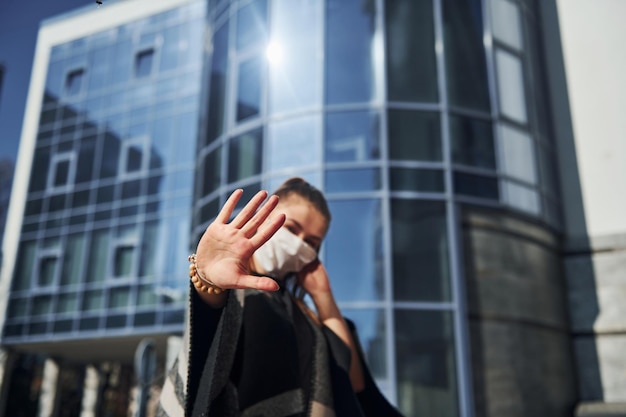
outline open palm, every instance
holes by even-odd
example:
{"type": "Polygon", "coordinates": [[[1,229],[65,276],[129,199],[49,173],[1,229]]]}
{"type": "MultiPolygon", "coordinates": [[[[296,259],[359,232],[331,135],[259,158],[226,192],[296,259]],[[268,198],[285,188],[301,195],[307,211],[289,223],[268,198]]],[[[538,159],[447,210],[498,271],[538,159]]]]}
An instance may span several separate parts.
{"type": "Polygon", "coordinates": [[[278,284],[270,278],[250,275],[250,259],[253,253],[269,239],[283,224],[285,220],[285,214],[280,214],[268,220],[269,216],[278,203],[278,196],[271,196],[263,205],[268,193],[260,190],[230,222],[228,221],[243,193],[241,189],[233,191],[216,218],[207,228],[200,241],[197,248],[197,267],[201,277],[224,289],[249,288],[270,291],[278,290],[278,284]]]}

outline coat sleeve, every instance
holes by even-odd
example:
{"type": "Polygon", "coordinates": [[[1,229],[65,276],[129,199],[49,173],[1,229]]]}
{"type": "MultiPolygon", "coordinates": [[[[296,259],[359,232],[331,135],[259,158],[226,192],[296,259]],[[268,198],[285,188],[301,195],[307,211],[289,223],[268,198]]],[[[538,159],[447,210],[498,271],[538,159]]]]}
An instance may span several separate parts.
{"type": "Polygon", "coordinates": [[[217,330],[219,321],[222,313],[222,309],[214,309],[204,303],[194,288],[190,287],[190,302],[188,328],[190,333],[188,350],[189,360],[187,378],[187,414],[190,415],[190,406],[194,404],[205,364],[207,360],[208,354],[217,330]]]}
{"type": "Polygon", "coordinates": [[[194,404],[203,366],[205,362],[219,322],[222,310],[216,310],[212,309],[201,301],[194,288],[190,286],[188,310],[186,315],[182,346],[172,367],[168,371],[161,392],[157,408],[157,417],[183,417],[190,414],[189,406],[194,404]]]}

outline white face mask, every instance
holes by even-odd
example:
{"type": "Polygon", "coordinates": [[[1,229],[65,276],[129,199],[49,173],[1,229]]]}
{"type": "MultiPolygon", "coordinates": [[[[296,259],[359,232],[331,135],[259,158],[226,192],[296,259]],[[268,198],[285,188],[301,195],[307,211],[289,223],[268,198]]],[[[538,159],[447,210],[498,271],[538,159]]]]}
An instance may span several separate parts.
{"type": "Polygon", "coordinates": [[[312,247],[282,226],[265,244],[255,251],[253,255],[255,264],[260,268],[263,273],[274,278],[282,279],[289,273],[294,272],[298,272],[311,262],[317,258],[317,253],[312,247]]]}

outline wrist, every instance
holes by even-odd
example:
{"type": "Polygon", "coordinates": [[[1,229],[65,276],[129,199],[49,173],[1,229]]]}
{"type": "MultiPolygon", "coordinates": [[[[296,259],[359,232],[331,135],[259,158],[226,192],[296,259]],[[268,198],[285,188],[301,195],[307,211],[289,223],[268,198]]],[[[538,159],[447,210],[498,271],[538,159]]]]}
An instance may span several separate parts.
{"type": "Polygon", "coordinates": [[[321,303],[319,304],[324,304],[332,300],[334,300],[334,296],[330,290],[322,290],[310,291],[305,288],[307,294],[311,297],[312,301],[316,304],[321,303]]]}
{"type": "Polygon", "coordinates": [[[211,281],[206,278],[200,271],[197,265],[197,257],[195,253],[192,254],[188,256],[188,261],[190,262],[189,271],[189,275],[192,282],[197,291],[202,292],[209,294],[213,294],[218,295],[224,290],[218,286],[211,281]]]}
{"type": "Polygon", "coordinates": [[[335,317],[340,317],[341,314],[331,291],[325,292],[318,292],[315,294],[308,294],[310,295],[318,313],[319,319],[324,320],[335,317]]]}

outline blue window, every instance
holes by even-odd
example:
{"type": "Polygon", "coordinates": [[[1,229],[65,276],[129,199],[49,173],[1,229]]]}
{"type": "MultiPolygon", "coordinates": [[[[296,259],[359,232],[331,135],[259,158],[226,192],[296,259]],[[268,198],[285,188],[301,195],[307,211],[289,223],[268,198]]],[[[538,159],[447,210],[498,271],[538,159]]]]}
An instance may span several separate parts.
{"type": "Polygon", "coordinates": [[[137,53],[135,61],[135,75],[137,78],[141,78],[149,76],[152,72],[154,57],[154,49],[147,49],[149,50],[144,50],[137,53]]]}
{"type": "Polygon", "coordinates": [[[66,77],[65,90],[67,96],[73,96],[78,95],[81,91],[85,76],[85,70],[81,68],[69,72],[66,77]]]}

